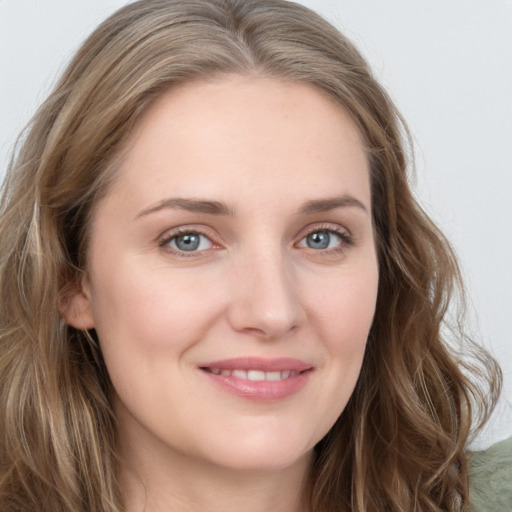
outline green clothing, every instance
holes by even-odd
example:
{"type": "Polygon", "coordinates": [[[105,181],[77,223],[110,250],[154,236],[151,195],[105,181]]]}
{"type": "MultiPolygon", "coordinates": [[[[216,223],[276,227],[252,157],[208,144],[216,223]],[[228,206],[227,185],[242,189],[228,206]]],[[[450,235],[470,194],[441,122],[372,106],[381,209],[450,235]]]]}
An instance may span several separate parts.
{"type": "Polygon", "coordinates": [[[469,456],[470,469],[471,497],[472,512],[512,512],[512,437],[506,440],[496,443],[487,450],[471,452],[469,456]]]}

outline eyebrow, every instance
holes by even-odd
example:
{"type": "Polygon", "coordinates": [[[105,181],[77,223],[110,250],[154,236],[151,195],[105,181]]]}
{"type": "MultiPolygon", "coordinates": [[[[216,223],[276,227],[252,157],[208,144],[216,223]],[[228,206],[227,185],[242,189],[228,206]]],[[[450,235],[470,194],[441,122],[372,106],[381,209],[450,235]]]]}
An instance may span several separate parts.
{"type": "Polygon", "coordinates": [[[300,213],[308,214],[324,212],[343,207],[355,207],[359,208],[368,214],[368,209],[361,201],[350,195],[344,195],[325,199],[314,200],[308,201],[301,206],[300,213]]]}
{"type": "Polygon", "coordinates": [[[234,210],[224,203],[216,201],[194,199],[176,198],[169,198],[161,201],[153,206],[143,210],[136,215],[137,218],[165,209],[180,209],[192,212],[209,214],[214,215],[234,215],[234,210]]]}
{"type": "MultiPolygon", "coordinates": [[[[214,215],[235,216],[235,210],[225,203],[217,201],[195,199],[175,198],[169,198],[163,200],[152,206],[143,210],[136,215],[136,219],[164,209],[179,209],[191,212],[214,215]]],[[[356,207],[368,213],[368,210],[364,204],[353,196],[348,195],[336,196],[338,197],[306,201],[299,209],[299,213],[304,214],[309,214],[325,212],[342,207],[356,207]]]]}

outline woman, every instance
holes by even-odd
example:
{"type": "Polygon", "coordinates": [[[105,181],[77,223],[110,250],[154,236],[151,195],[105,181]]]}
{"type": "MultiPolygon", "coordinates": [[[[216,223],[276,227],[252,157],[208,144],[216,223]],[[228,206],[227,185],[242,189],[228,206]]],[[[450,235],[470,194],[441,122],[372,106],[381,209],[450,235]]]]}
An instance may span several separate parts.
{"type": "Polygon", "coordinates": [[[464,359],[445,338],[441,329],[450,298],[461,286],[457,264],[447,242],[413,199],[407,181],[406,130],[397,111],[351,43],[311,11],[292,3],[277,1],[142,0],[123,8],[102,24],[82,46],[32,124],[4,185],[1,224],[1,387],[0,510],[84,511],[155,510],[469,511],[470,497],[466,441],[488,416],[499,394],[500,371],[492,359],[457,330],[454,337],[464,344],[464,359]]]}

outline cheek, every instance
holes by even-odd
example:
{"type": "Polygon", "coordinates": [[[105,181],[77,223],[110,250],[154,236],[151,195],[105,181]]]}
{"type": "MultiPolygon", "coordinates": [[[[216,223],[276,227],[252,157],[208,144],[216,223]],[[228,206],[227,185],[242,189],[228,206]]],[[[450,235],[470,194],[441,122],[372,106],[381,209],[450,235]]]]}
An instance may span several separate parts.
{"type": "Polygon", "coordinates": [[[365,266],[364,271],[345,272],[332,282],[323,294],[317,297],[316,304],[316,315],[311,315],[315,320],[316,331],[320,334],[326,354],[326,365],[329,369],[329,377],[325,383],[325,393],[337,404],[334,416],[339,415],[342,411],[351,395],[359,376],[364,355],[368,336],[374,317],[378,285],[378,273],[376,264],[365,266]]]}
{"type": "Polygon", "coordinates": [[[364,271],[355,270],[351,272],[345,272],[337,279],[332,279],[325,292],[316,297],[315,304],[317,320],[326,340],[332,348],[348,354],[353,350],[357,350],[361,345],[365,346],[369,331],[374,317],[378,286],[378,273],[376,265],[371,265],[364,268],[364,271]]]}
{"type": "Polygon", "coordinates": [[[107,268],[102,274],[95,276],[95,282],[100,284],[93,291],[93,312],[97,331],[105,351],[109,351],[109,346],[121,345],[123,351],[147,353],[152,350],[168,348],[178,350],[183,349],[200,338],[217,316],[215,287],[210,286],[199,276],[192,273],[170,273],[169,270],[158,266],[141,268],[136,262],[127,262],[126,264],[118,263],[115,272],[108,272],[107,268]]]}
{"type": "Polygon", "coordinates": [[[312,417],[320,418],[311,439],[315,443],[329,431],[345,408],[353,392],[360,374],[368,336],[374,316],[378,283],[378,273],[376,265],[365,265],[364,271],[360,268],[349,269],[345,268],[325,286],[323,292],[312,293],[312,300],[309,304],[309,316],[313,330],[322,342],[318,348],[323,352],[320,371],[322,378],[309,411],[312,417]]]}
{"type": "MultiPolygon", "coordinates": [[[[141,268],[132,264],[123,265],[118,263],[115,274],[106,272],[101,276],[95,276],[99,287],[94,290],[94,309],[96,328],[105,362],[116,393],[124,404],[139,417],[155,418],[155,411],[151,408],[173,403],[177,398],[167,394],[162,390],[177,389],[191,371],[187,364],[189,351],[204,339],[218,315],[218,303],[215,299],[215,289],[203,281],[201,286],[198,278],[192,275],[184,276],[167,271],[159,266],[141,268]],[[148,396],[161,398],[149,400],[148,396]]],[[[178,396],[184,397],[189,390],[182,388],[178,396]]]]}

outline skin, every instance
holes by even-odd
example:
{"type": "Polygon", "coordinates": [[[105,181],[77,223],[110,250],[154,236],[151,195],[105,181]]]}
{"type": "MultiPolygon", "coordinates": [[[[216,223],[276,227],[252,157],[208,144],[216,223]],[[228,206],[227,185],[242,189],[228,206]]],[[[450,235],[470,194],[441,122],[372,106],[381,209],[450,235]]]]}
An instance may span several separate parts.
{"type": "Polygon", "coordinates": [[[121,475],[128,510],[167,511],[171,510],[246,511],[305,511],[303,492],[314,446],[327,432],[343,410],[356,384],[375,308],[378,273],[372,222],[368,165],[360,135],[353,122],[336,104],[311,87],[264,78],[228,77],[190,83],[164,94],[146,113],[133,132],[115,182],[95,210],[92,221],[88,271],[65,316],[74,327],[96,329],[115,392],[115,411],[119,420],[121,453],[126,463],[121,475]],[[250,356],[265,358],[294,357],[313,366],[305,386],[295,394],[278,401],[251,401],[220,388],[198,366],[203,362],[250,356]],[[226,212],[191,211],[174,205],[161,206],[169,198],[223,202],[226,212]],[[176,230],[202,233],[197,251],[180,251],[176,230]],[[323,208],[305,208],[308,202],[342,197],[344,201],[322,203],[323,208]],[[311,245],[313,238],[327,234],[328,248],[311,245]]]}

